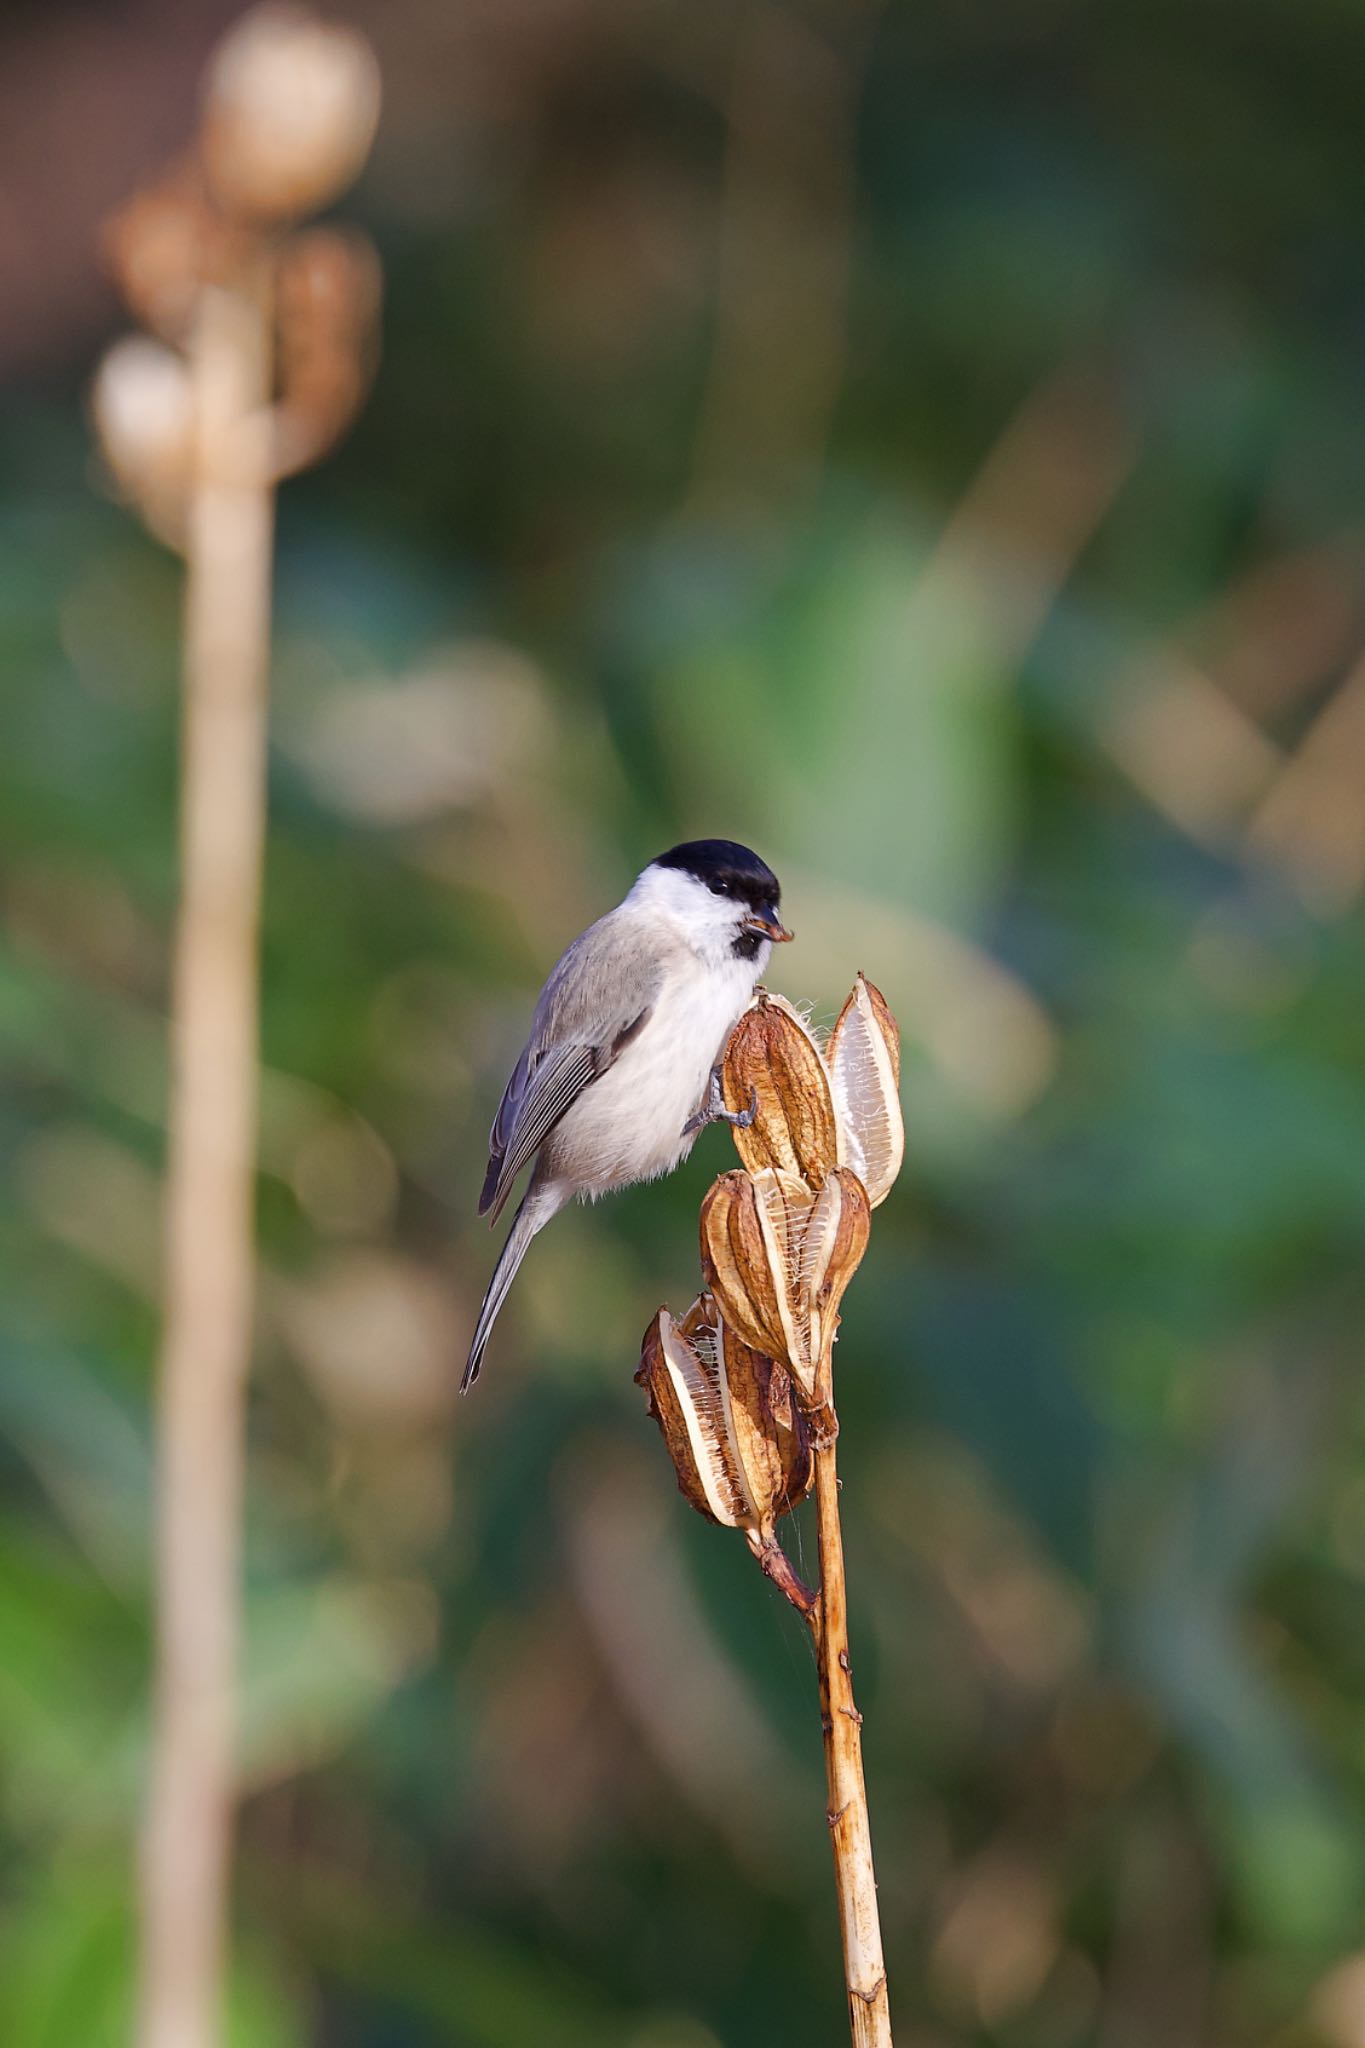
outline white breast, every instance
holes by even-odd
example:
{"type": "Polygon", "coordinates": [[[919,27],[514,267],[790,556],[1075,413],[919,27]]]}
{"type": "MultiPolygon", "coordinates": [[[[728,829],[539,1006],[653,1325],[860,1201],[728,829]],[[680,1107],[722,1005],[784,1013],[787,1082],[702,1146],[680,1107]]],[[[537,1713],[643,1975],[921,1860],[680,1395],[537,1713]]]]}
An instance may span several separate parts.
{"type": "Polygon", "coordinates": [[[544,1147],[542,1177],[572,1180],[577,1189],[594,1197],[631,1183],[667,1174],[690,1151],[695,1135],[684,1136],[684,1126],[699,1107],[732,1026],[749,1001],[769,951],[765,945],[756,961],[731,960],[720,967],[704,965],[695,955],[686,955],[668,976],[648,1023],[604,1076],[590,1086],[561,1120],[544,1147]]]}

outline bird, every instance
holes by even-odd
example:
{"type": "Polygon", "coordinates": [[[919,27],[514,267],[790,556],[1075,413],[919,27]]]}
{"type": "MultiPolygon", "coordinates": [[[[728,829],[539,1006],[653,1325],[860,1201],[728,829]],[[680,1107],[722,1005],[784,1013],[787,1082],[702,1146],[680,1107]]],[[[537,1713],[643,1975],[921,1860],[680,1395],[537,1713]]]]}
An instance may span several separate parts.
{"type": "Polygon", "coordinates": [[[756,1106],[730,1112],[723,1104],[720,1063],[729,1034],[767,968],[773,945],[793,939],[780,917],[781,887],[771,867],[748,847],[728,839],[701,839],[678,844],[650,861],[621,902],[585,930],[563,953],[540,993],[527,1042],[516,1063],[494,1120],[479,1210],[495,1225],[523,1168],[534,1159],[534,1168],[481,1303],[462,1380],[462,1393],[476,1382],[493,1326],[532,1239],[572,1199],[588,1200],[669,1173],[689,1154],[700,1130],[713,1121],[747,1124],[756,1106]]]}

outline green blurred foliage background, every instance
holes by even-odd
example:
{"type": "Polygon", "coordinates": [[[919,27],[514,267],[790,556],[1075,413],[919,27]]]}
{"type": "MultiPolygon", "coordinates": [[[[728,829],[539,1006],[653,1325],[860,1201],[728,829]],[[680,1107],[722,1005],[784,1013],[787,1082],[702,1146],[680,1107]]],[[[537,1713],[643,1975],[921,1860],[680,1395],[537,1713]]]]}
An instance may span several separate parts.
{"type": "MultiPolygon", "coordinates": [[[[713,1131],[673,1181],[564,1218],[535,1246],[474,1399],[452,1397],[493,1245],[473,1217],[487,1125],[539,983],[563,943],[673,839],[715,831],[753,842],[780,870],[799,944],[780,956],[781,986],[829,1021],[859,966],[884,986],[905,1031],[908,1162],[848,1303],[839,1359],[852,1613],[897,2037],[908,2048],[1359,2048],[1365,2039],[1365,1427],[1357,1368],[1365,1188],[1365,598],[1358,8],[1018,0],[984,7],[391,0],[348,10],[377,43],[388,93],[376,159],[344,210],[377,238],[387,275],[383,363],[366,414],[340,454],[282,498],[264,987],[259,1339],[252,1401],[246,1722],[232,2022],[238,2048],[816,2048],[843,2025],[812,1668],[799,1625],[741,1549],[682,1505],[630,1377],[647,1317],[694,1291],[696,1204],[729,1148],[713,1131]]],[[[0,1260],[0,2038],[8,2048],[100,2048],[125,2040],[148,1656],[149,1457],[174,829],[179,568],[102,487],[81,406],[91,365],[121,319],[97,268],[98,221],[191,132],[196,70],[231,6],[64,3],[0,27],[6,392],[0,408],[0,1260]]]]}

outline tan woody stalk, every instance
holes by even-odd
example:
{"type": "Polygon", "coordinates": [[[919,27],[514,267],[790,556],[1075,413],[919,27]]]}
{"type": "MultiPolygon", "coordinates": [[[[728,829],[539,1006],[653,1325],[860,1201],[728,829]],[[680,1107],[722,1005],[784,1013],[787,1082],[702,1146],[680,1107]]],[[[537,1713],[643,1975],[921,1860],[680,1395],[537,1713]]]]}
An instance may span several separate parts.
{"type": "Polygon", "coordinates": [[[762,1566],[807,1621],[816,1647],[828,1799],[852,2048],[893,2048],[861,1747],[861,1719],[853,1695],[836,1445],[838,1433],[832,1362],[841,1298],[867,1247],[871,1210],[886,1198],[903,1152],[897,1027],[880,993],[860,975],[826,1044],[817,1042],[799,1013],[783,999],[762,992],[731,1034],[722,1085],[730,1109],[753,1104],[752,1120],[733,1128],[744,1169],[719,1176],[702,1204],[700,1253],[708,1290],[677,1325],[663,1310],[647,1335],[640,1374],[687,1498],[713,1521],[743,1530],[762,1566]],[[775,1521],[804,1495],[814,1470],[821,1583],[814,1594],[798,1580],[776,1539],[775,1521]]]}
{"type": "Polygon", "coordinates": [[[862,1717],[854,1700],[847,1614],[847,1594],[836,1460],[838,1443],[831,1437],[814,1447],[815,1485],[820,1573],[818,1607],[807,1617],[815,1641],[827,1789],[826,1815],[833,1854],[852,2048],[892,2048],[891,2024],[861,1743],[862,1717]]]}
{"type": "MultiPolygon", "coordinates": [[[[766,1065],[786,1133],[816,1124],[825,1138],[824,1099],[831,1103],[837,1173],[829,1156],[803,1164],[807,1179],[824,1178],[824,1199],[839,1182],[863,1198],[844,1205],[854,1213],[841,1219],[837,1242],[817,1272],[805,1261],[804,1276],[812,1286],[820,1346],[813,1411],[833,1424],[813,1431],[820,1578],[817,1608],[807,1616],[816,1650],[827,1784],[827,1817],[833,1853],[852,2048],[892,2048],[890,2013],[862,1755],[862,1720],[853,1691],[837,1458],[832,1359],[840,1298],[867,1244],[869,1208],[883,1200],[902,1162],[903,1134],[899,1100],[899,1034],[882,994],[860,975],[819,1057],[826,1091],[811,1074],[812,1039],[800,1016],[780,1000],[762,997],[737,1027],[726,1056],[726,1095],[752,1085],[756,1055],[766,1065]],[[814,1096],[817,1107],[798,1108],[794,1099],[814,1096]]],[[[742,1157],[750,1134],[735,1132],[742,1157]]]]}
{"type": "Polygon", "coordinates": [[[175,935],[165,1225],[165,1301],[157,1407],[156,1669],[143,1861],[138,2048],[214,2048],[219,2043],[233,1825],[245,1415],[252,1322],[259,925],[265,822],[265,760],[274,486],[282,474],[316,458],[343,427],[363,392],[377,271],[366,250],[332,232],[289,238],[290,226],[346,186],[369,150],[378,108],[378,70],[362,37],[269,3],[248,14],[221,44],[209,68],[202,129],[186,161],[126,206],[109,231],[110,256],[129,305],[162,337],[117,344],[95,380],[93,416],[114,484],[162,539],[183,549],[187,565],[181,803],[181,894],[175,935]]]}
{"type": "Polygon", "coordinates": [[[252,1202],[256,1100],[257,941],[264,827],[265,688],[269,619],[272,493],[242,456],[269,396],[269,310],[261,274],[204,290],[188,356],[198,427],[188,521],[182,816],[182,891],[176,938],[172,1023],[173,1086],[166,1198],[166,1298],[158,1418],[157,1668],[152,1759],[143,1852],[142,2048],[205,2048],[216,2039],[235,1780],[234,1761],[245,1381],[249,1357],[253,1281],[252,1202]]]}

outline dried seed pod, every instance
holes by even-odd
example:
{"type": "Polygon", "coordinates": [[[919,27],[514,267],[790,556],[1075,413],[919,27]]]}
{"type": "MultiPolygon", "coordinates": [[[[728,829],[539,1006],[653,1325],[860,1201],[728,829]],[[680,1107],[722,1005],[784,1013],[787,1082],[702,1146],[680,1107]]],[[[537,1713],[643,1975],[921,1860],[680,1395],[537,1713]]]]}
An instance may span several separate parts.
{"type": "Polygon", "coordinates": [[[727,1108],[742,1112],[757,1103],[752,1125],[732,1127],[735,1144],[750,1174],[769,1168],[795,1174],[817,1189],[839,1161],[836,1121],[830,1085],[818,1048],[803,1019],[786,999],[763,992],[740,1018],[729,1039],[723,1067],[723,1090],[727,1108]]]}
{"type": "Polygon", "coordinates": [[[899,1094],[900,1050],[897,1024],[880,991],[860,974],[826,1044],[824,1057],[829,1076],[837,1126],[839,1163],[852,1169],[863,1183],[872,1208],[884,1200],[900,1170],[904,1149],[904,1129],[899,1094]]]}
{"type": "Polygon", "coordinates": [[[817,1385],[821,1363],[837,1326],[839,1301],[867,1246],[870,1204],[860,1180],[850,1169],[836,1169],[817,1193],[796,1175],[767,1167],[753,1176],[733,1172],[716,1181],[703,1204],[701,1228],[703,1266],[725,1321],[744,1341],[786,1363],[799,1396],[808,1406],[821,1398],[817,1385]]]}
{"type": "Polygon", "coordinates": [[[685,1498],[701,1513],[723,1526],[742,1529],[767,1543],[777,1518],[799,1502],[809,1489],[813,1471],[805,1423],[790,1398],[790,1383],[783,1368],[746,1346],[721,1321],[713,1298],[703,1293],[679,1322],[662,1308],[646,1333],[636,1380],[646,1388],[651,1413],[658,1423],[685,1498]]]}
{"type": "Polygon", "coordinates": [[[378,258],[367,238],[353,231],[327,227],[298,232],[286,240],[277,255],[275,277],[279,349],[279,397],[275,410],[276,474],[289,474],[312,463],[338,438],[358,408],[373,369],[381,285],[378,258]]]}
{"type": "MultiPolygon", "coordinates": [[[[744,1171],[734,1170],[718,1177],[704,1198],[700,1218],[701,1254],[704,1274],[728,1326],[755,1349],[790,1363],[788,1342],[753,1180],[744,1171]]],[[[814,1198],[792,1175],[796,1186],[803,1189],[807,1202],[814,1198]]]]}
{"type": "Polygon", "coordinates": [[[724,1322],[713,1302],[710,1311],[719,1337],[738,1454],[749,1478],[750,1492],[759,1510],[759,1532],[770,1536],[772,1523],[798,1505],[809,1492],[815,1476],[806,1422],[794,1398],[790,1376],[785,1366],[744,1344],[724,1322]]]}
{"type": "Polygon", "coordinates": [[[118,482],[134,497],[149,477],[184,482],[193,456],[195,410],[192,383],[183,356],[147,336],[127,336],[112,345],[98,368],[92,388],[92,408],[102,450],[118,482]]]}
{"type": "Polygon", "coordinates": [[[101,451],[120,496],[138,508],[153,531],[170,546],[179,545],[194,450],[195,426],[194,394],[188,368],[180,354],[147,336],[128,336],[113,344],[100,365],[91,388],[91,409],[101,451]]]}
{"type": "Polygon", "coordinates": [[[227,225],[208,199],[200,166],[192,160],[178,160],[152,185],[134,194],[107,222],[102,238],[104,254],[124,299],[137,319],[159,336],[179,344],[188,337],[203,284],[230,271],[241,256],[241,232],[227,225]]]}
{"type": "Polygon", "coordinates": [[[815,1204],[801,1247],[801,1285],[811,1296],[820,1350],[816,1356],[817,1370],[821,1353],[827,1354],[837,1331],[841,1298],[864,1256],[870,1236],[870,1201],[859,1175],[842,1166],[830,1177],[815,1204]]]}
{"type": "Polygon", "coordinates": [[[301,218],[327,205],[353,181],[370,151],[378,118],[380,94],[379,70],[368,41],[355,30],[318,19],[303,9],[267,0],[244,17],[221,42],[211,62],[207,79],[202,145],[204,167],[212,192],[228,216],[262,224],[301,218]]]}

